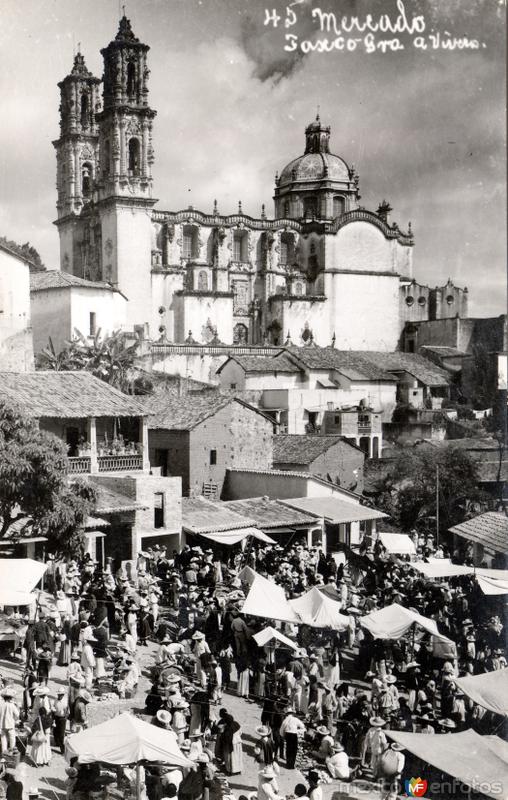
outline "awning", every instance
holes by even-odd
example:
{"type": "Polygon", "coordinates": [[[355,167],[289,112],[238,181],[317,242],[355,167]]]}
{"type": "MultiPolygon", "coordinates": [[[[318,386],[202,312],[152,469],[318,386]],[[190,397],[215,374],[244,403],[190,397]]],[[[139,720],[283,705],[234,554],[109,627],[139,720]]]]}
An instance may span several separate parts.
{"type": "Polygon", "coordinates": [[[297,509],[314,514],[318,517],[323,517],[329,522],[335,524],[378,519],[387,517],[388,515],[375,509],[331,496],[324,497],[306,497],[284,500],[284,504],[297,509]]]}
{"type": "Polygon", "coordinates": [[[338,388],[337,384],[328,378],[324,377],[317,379],[317,384],[320,386],[324,388],[329,388],[336,389],[338,388]]]}
{"type": "Polygon", "coordinates": [[[487,595],[501,595],[508,594],[508,581],[504,580],[505,581],[496,580],[484,577],[478,576],[477,581],[483,593],[487,595]]]}
{"type": "Polygon", "coordinates": [[[349,621],[348,617],[340,613],[341,606],[339,602],[331,599],[320,592],[318,588],[314,587],[301,597],[293,600],[289,601],[290,605],[296,612],[300,618],[302,623],[317,628],[328,628],[337,631],[343,631],[348,627],[349,621]]]}
{"type": "Polygon", "coordinates": [[[467,575],[474,575],[478,583],[484,594],[491,595],[499,595],[508,594],[508,571],[462,565],[457,565],[448,560],[441,559],[436,559],[429,563],[421,562],[412,562],[411,566],[429,579],[437,579],[467,575]]]}
{"type": "Polygon", "coordinates": [[[78,759],[78,763],[87,763],[102,762],[107,764],[126,765],[135,764],[141,761],[147,761],[183,767],[193,767],[193,762],[186,758],[180,750],[175,734],[171,731],[156,727],[126,712],[91,728],[71,735],[66,739],[66,756],[69,761],[75,755],[78,759]]]}
{"type": "Polygon", "coordinates": [[[379,532],[379,538],[382,544],[389,553],[398,554],[403,554],[416,555],[416,549],[414,544],[410,537],[404,534],[400,534],[387,532],[379,532]]]}
{"type": "Polygon", "coordinates": [[[106,538],[106,534],[102,532],[96,531],[85,531],[84,534],[85,538],[91,541],[98,539],[106,538]]]}
{"type": "Polygon", "coordinates": [[[433,635],[450,643],[448,638],[441,635],[438,630],[437,623],[433,620],[425,617],[414,611],[405,608],[397,603],[393,603],[360,618],[360,624],[370,632],[376,639],[398,640],[410,629],[412,625],[416,624],[433,635]]]}
{"type": "Polygon", "coordinates": [[[47,568],[45,564],[31,559],[0,559],[0,605],[17,606],[28,606],[36,599],[34,589],[41,579],[47,568]]]}
{"type": "Polygon", "coordinates": [[[453,680],[467,696],[473,700],[473,702],[497,714],[504,716],[508,716],[508,667],[483,674],[458,678],[453,680]]]}
{"type": "Polygon", "coordinates": [[[251,536],[266,543],[275,544],[276,542],[260,530],[256,528],[243,528],[239,529],[236,529],[224,531],[201,533],[199,535],[205,538],[224,545],[232,545],[242,541],[249,536],[251,536]]]}
{"type": "Polygon", "coordinates": [[[284,589],[273,582],[258,575],[256,575],[242,608],[242,613],[248,615],[289,622],[299,624],[301,621],[299,617],[289,604],[285,594],[284,589]]]}
{"type": "Polygon", "coordinates": [[[386,735],[400,744],[424,762],[470,786],[481,794],[499,800],[508,796],[508,744],[496,736],[481,736],[472,730],[468,730],[453,734],[440,734],[430,735],[419,733],[408,733],[386,730],[386,735]]]}
{"type": "Polygon", "coordinates": [[[274,628],[270,626],[253,636],[254,641],[261,647],[265,646],[269,642],[275,640],[286,646],[288,648],[296,651],[298,648],[297,644],[274,628]]]}

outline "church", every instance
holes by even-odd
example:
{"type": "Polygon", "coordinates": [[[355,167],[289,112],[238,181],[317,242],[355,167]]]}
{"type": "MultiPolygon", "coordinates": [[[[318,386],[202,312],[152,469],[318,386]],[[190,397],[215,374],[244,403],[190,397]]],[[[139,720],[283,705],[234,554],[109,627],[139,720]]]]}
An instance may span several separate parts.
{"type": "MultiPolygon", "coordinates": [[[[240,345],[282,345],[289,338],[294,345],[310,344],[357,350],[397,350],[406,323],[467,316],[467,289],[455,287],[451,281],[433,288],[413,278],[413,250],[415,242],[410,223],[404,230],[390,219],[391,206],[384,200],[375,212],[360,206],[359,174],[332,151],[331,129],[318,116],[304,129],[303,154],[289,161],[275,177],[273,218],[263,207],[259,219],[244,214],[240,205],[234,214],[222,215],[216,202],[208,212],[192,208],[176,211],[159,210],[154,194],[155,153],[151,136],[157,113],[150,107],[148,49],[135,35],[129,20],[123,15],[115,38],[101,51],[105,67],[102,80],[90,73],[80,52],[75,57],[72,70],[60,83],[60,136],[54,143],[57,162],[57,224],[60,240],[60,271],[69,275],[71,290],[86,297],[90,330],[82,331],[85,335],[112,325],[107,297],[115,304],[115,326],[137,331],[152,342],[240,345]]],[[[61,281],[46,278],[43,288],[35,286],[32,298],[54,318],[56,292],[61,292],[61,281]]]]}

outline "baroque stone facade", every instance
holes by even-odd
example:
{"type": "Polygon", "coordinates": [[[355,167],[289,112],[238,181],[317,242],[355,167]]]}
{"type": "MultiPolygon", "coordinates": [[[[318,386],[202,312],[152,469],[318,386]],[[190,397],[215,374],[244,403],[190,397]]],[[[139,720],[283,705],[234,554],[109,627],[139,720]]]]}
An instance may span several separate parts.
{"type": "Polygon", "coordinates": [[[58,219],[61,247],[61,269],[84,279],[112,282],[128,299],[127,327],[140,327],[152,340],[228,344],[282,344],[289,334],[293,343],[329,345],[333,339],[342,348],[395,350],[406,322],[467,314],[467,291],[450,285],[433,289],[415,281],[412,260],[414,239],[410,223],[406,231],[389,219],[390,207],[384,200],[375,213],[360,206],[359,177],[355,169],[330,151],[330,128],[317,119],[305,128],[305,154],[291,161],[275,179],[274,218],[268,218],[264,209],[258,219],[244,214],[240,203],[236,214],[221,215],[216,201],[210,214],[190,208],[178,211],[154,210],[152,125],[155,115],[148,102],[148,46],[138,41],[125,15],[114,40],[101,51],[104,59],[103,92],[99,98],[100,81],[87,70],[82,54],[76,56],[72,72],[61,82],[61,137],[54,143],[57,153],[58,219]]]}

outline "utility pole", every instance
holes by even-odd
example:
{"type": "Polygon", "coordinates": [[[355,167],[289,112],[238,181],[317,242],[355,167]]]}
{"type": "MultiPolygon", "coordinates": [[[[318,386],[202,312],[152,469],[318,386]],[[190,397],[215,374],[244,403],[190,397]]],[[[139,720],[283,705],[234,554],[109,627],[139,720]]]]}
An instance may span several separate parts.
{"type": "Polygon", "coordinates": [[[440,530],[439,507],[439,465],[436,465],[436,547],[439,546],[440,540],[440,530]]]}

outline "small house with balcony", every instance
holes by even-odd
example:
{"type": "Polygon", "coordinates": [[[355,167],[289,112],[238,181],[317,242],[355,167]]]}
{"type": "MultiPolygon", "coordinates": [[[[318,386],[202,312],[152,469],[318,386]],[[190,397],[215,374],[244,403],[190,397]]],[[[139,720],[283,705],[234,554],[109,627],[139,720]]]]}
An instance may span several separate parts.
{"type": "Polygon", "coordinates": [[[160,542],[171,548],[178,547],[181,533],[181,480],[177,477],[167,477],[151,473],[148,449],[148,412],[141,399],[126,395],[85,371],[37,371],[32,373],[0,372],[0,399],[20,407],[27,416],[38,421],[39,428],[54,435],[65,443],[68,453],[69,481],[78,475],[96,484],[98,496],[95,510],[85,532],[86,548],[98,561],[108,557],[117,563],[135,557],[141,548],[160,542]]]}
{"type": "Polygon", "coordinates": [[[376,459],[381,456],[383,443],[382,415],[380,410],[375,410],[361,401],[358,406],[354,406],[328,409],[323,416],[322,433],[326,436],[337,435],[354,444],[364,452],[366,457],[376,459]]]}

